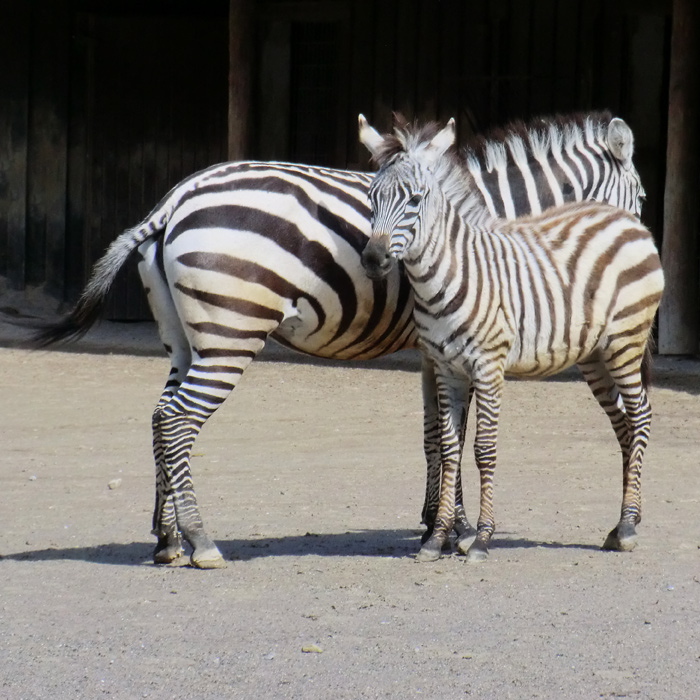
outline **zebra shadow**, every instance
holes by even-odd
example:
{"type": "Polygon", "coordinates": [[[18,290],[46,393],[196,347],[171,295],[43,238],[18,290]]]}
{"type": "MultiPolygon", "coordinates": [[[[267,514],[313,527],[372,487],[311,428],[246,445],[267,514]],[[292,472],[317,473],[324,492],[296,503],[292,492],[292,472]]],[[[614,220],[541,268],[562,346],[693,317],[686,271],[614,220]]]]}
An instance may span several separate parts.
{"type": "MultiPolygon", "coordinates": [[[[571,542],[567,543],[556,541],[533,540],[524,538],[504,536],[500,537],[496,533],[490,544],[489,550],[511,550],[541,548],[542,549],[568,549],[584,551],[602,551],[601,545],[571,542]]],[[[507,533],[500,533],[503,535],[509,534],[507,533]]]]}
{"type": "MultiPolygon", "coordinates": [[[[307,555],[326,556],[350,556],[407,557],[419,550],[420,531],[407,529],[395,530],[351,530],[344,533],[308,533],[301,535],[266,538],[262,537],[243,539],[215,539],[225,559],[229,561],[244,561],[262,557],[303,556],[307,555]]],[[[0,553],[0,561],[19,561],[33,562],[66,560],[85,561],[100,564],[134,566],[151,563],[156,539],[150,542],[108,543],[93,546],[60,548],[53,547],[10,553],[0,553]]],[[[186,556],[190,553],[186,546],[186,556]]]]}
{"type": "MultiPolygon", "coordinates": [[[[315,556],[338,557],[355,557],[414,558],[420,547],[420,531],[415,529],[355,530],[342,533],[308,533],[302,535],[240,539],[216,540],[226,561],[248,561],[261,558],[315,556]]],[[[135,542],[131,543],[109,543],[88,547],[46,548],[0,555],[0,561],[32,562],[71,560],[107,565],[128,566],[151,565],[155,542],[135,542]]],[[[493,551],[540,548],[547,549],[567,549],[589,551],[600,551],[600,545],[543,541],[509,537],[503,532],[501,537],[494,537],[489,548],[493,551]]],[[[454,550],[443,553],[457,559],[461,558],[454,550]]]]}

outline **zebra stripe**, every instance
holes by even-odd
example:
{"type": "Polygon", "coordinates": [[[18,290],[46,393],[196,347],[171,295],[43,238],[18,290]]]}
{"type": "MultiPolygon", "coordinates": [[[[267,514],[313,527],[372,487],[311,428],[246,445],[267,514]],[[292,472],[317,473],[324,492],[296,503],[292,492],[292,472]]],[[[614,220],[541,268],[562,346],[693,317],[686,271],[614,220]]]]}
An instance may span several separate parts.
{"type": "Polygon", "coordinates": [[[475,455],[481,481],[480,508],[476,537],[469,548],[463,540],[457,544],[471,562],[485,559],[494,529],[493,490],[498,423],[505,374],[540,379],[577,364],[612,424],[623,458],[623,496],[620,520],[604,542],[604,548],[624,551],[634,548],[641,511],[640,481],[643,456],[650,434],[651,411],[642,376],[650,332],[664,286],[660,259],[651,234],[633,214],[607,204],[591,202],[568,204],[513,221],[496,220],[487,211],[462,160],[445,154],[454,140],[454,120],[442,130],[401,128],[392,137],[367,136],[369,127],[361,122],[360,137],[381,167],[370,188],[373,230],[362,260],[370,277],[382,277],[388,255],[402,260],[415,295],[414,317],[422,351],[436,367],[440,433],[442,481],[436,525],[418,555],[421,560],[437,560],[454,524],[462,444],[460,422],[469,390],[474,390],[476,409],[475,455]]]}
{"type": "MultiPolygon", "coordinates": [[[[196,174],[174,187],[143,223],[119,236],[98,264],[75,310],[64,320],[44,330],[37,339],[42,345],[78,337],[97,319],[108,289],[129,254],[138,246],[139,270],[164,345],[171,359],[171,371],[152,419],[157,492],[153,527],[158,539],[155,556],[157,562],[170,562],[182,554],[182,535],[193,547],[192,564],[204,567],[221,565],[221,556],[202,526],[190,473],[189,454],[201,426],[230,392],[270,336],[289,347],[315,356],[345,360],[369,359],[416,346],[417,334],[412,318],[413,298],[408,280],[394,267],[383,282],[372,282],[363,272],[360,257],[370,233],[368,191],[373,175],[286,163],[241,162],[217,165],[196,174]]],[[[520,124],[498,136],[499,140],[478,140],[467,151],[469,161],[482,175],[481,195],[491,211],[537,212],[552,198],[590,197],[598,184],[590,171],[581,183],[575,176],[588,131],[600,142],[592,157],[619,161],[619,168],[610,170],[612,200],[635,190],[641,196],[640,180],[631,162],[632,133],[627,126],[619,145],[608,141],[616,121],[606,114],[557,119],[527,127],[520,124]],[[527,189],[516,184],[531,172],[527,189]],[[558,156],[546,155],[553,146],[558,156]]],[[[423,517],[430,533],[437,511],[440,483],[437,395],[432,365],[423,366],[427,479],[423,517]]],[[[470,532],[457,483],[458,534],[470,532]]]]}

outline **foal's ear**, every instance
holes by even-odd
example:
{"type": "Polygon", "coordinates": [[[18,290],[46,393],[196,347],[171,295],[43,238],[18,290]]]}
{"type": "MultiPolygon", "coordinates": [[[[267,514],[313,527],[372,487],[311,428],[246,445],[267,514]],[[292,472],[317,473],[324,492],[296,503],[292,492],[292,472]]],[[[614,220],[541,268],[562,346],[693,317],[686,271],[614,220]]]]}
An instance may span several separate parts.
{"type": "Polygon", "coordinates": [[[617,118],[613,118],[608,126],[608,130],[607,139],[610,150],[615,157],[622,162],[622,165],[627,168],[631,167],[634,148],[634,137],[631,129],[624,120],[617,118]]]}
{"type": "Polygon", "coordinates": [[[384,143],[384,139],[374,128],[370,126],[364,115],[360,114],[358,117],[359,139],[362,144],[367,148],[372,156],[376,157],[384,143]]]}
{"type": "Polygon", "coordinates": [[[451,118],[445,127],[437,133],[425,147],[425,151],[431,162],[433,162],[447,151],[456,141],[456,126],[454,118],[451,118]]]}

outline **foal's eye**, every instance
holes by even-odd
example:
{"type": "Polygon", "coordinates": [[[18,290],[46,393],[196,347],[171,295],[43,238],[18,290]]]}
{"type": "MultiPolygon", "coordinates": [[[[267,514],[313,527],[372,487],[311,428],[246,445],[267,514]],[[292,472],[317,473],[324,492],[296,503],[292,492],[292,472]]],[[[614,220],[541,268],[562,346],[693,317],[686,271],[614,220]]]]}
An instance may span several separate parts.
{"type": "Polygon", "coordinates": [[[417,193],[413,194],[409,200],[409,203],[414,206],[418,206],[421,202],[423,197],[421,194],[417,193]]]}

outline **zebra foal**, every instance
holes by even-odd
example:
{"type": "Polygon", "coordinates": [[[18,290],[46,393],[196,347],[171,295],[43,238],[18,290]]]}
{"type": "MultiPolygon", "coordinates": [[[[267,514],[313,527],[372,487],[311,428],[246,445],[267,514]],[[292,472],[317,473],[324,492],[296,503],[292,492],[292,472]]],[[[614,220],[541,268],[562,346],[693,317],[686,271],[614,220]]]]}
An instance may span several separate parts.
{"type": "Polygon", "coordinates": [[[505,374],[529,378],[547,377],[577,363],[594,395],[609,417],[621,449],[623,462],[623,495],[620,520],[604,542],[604,549],[633,550],[641,514],[640,478],[643,456],[650,434],[651,413],[642,367],[649,361],[648,339],[665,283],[658,253],[648,230],[631,213],[597,202],[568,204],[510,222],[494,218],[474,194],[474,181],[461,159],[448,153],[455,140],[454,119],[440,132],[432,124],[421,129],[404,126],[390,136],[380,136],[360,115],[360,138],[380,168],[368,191],[372,213],[372,234],[362,258],[369,277],[381,277],[392,257],[402,260],[415,295],[414,318],[422,351],[434,365],[437,382],[442,479],[437,517],[431,537],[422,545],[418,560],[437,560],[454,522],[456,488],[462,445],[460,434],[465,395],[472,388],[476,406],[476,433],[474,450],[480,477],[480,507],[476,537],[469,548],[463,540],[458,545],[470,561],[484,561],[494,529],[493,490],[498,423],[505,374]]]}

